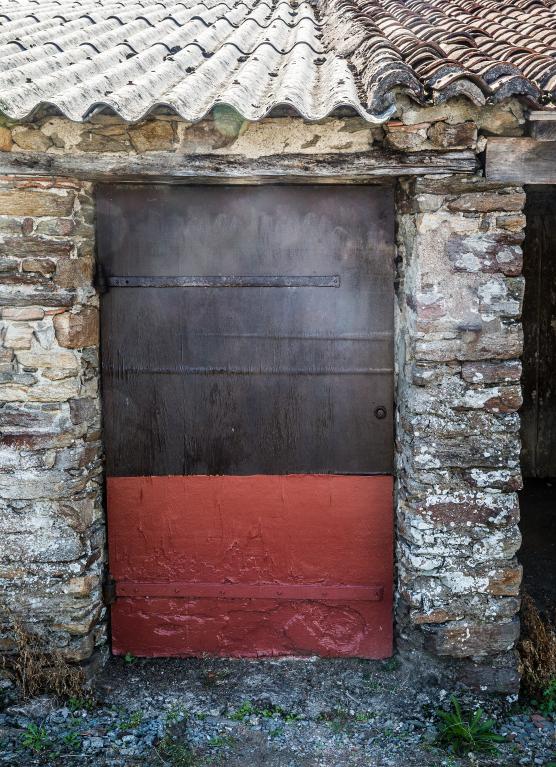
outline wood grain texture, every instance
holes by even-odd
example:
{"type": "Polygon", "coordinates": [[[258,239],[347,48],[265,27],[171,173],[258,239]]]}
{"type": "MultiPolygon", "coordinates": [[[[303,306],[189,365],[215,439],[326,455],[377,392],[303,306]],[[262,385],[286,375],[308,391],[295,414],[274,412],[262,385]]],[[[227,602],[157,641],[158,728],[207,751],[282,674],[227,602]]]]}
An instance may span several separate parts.
{"type": "Polygon", "coordinates": [[[533,138],[490,138],[487,143],[486,158],[486,178],[491,181],[507,182],[518,184],[556,184],[556,141],[540,141],[533,138]]]}
{"type": "Polygon", "coordinates": [[[524,244],[524,261],[525,291],[523,314],[524,335],[523,378],[524,401],[521,416],[523,449],[522,456],[522,466],[525,477],[556,477],[556,303],[556,188],[551,186],[528,188],[526,213],[527,219],[526,238],[524,244]]]}
{"type": "Polygon", "coordinates": [[[163,284],[194,275],[202,287],[109,287],[101,303],[103,399],[107,474],[121,476],[186,474],[391,473],[393,456],[394,203],[392,190],[367,186],[223,187],[99,185],[97,189],[97,249],[107,283],[114,274],[124,281],[162,279],[163,284]],[[270,274],[282,285],[303,275],[308,285],[293,287],[254,287],[254,282],[267,282],[270,274]],[[338,277],[330,287],[314,287],[312,280],[320,275],[338,277]],[[252,287],[240,286],[246,278],[252,287]]]}
{"type": "Polygon", "coordinates": [[[535,120],[530,122],[530,136],[539,141],[556,141],[556,120],[535,120]]]}
{"type": "Polygon", "coordinates": [[[171,152],[154,152],[149,154],[125,156],[105,153],[55,154],[24,152],[0,152],[0,175],[18,174],[35,176],[46,175],[64,176],[95,181],[157,181],[199,183],[291,183],[297,181],[336,182],[340,179],[364,182],[379,178],[455,172],[472,173],[477,170],[478,160],[472,151],[402,153],[379,149],[364,153],[311,155],[277,155],[254,159],[244,157],[207,155],[186,156],[171,152]]]}

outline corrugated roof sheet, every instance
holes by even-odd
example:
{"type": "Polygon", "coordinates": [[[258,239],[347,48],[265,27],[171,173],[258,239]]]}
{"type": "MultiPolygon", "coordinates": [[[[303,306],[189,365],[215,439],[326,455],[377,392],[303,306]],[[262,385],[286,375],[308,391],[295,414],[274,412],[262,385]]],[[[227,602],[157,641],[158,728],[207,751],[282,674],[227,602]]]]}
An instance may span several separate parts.
{"type": "Polygon", "coordinates": [[[316,9],[306,0],[119,0],[0,0],[0,110],[14,119],[24,119],[40,105],[53,105],[73,120],[83,120],[98,106],[108,106],[127,121],[137,121],[157,107],[168,107],[190,122],[200,119],[218,104],[228,104],[249,120],[259,119],[278,106],[289,105],[306,118],[318,121],[339,107],[350,107],[370,121],[380,122],[392,115],[395,93],[403,90],[422,103],[464,94],[479,104],[519,95],[538,105],[556,98],[556,0],[324,0],[316,9]]]}
{"type": "Polygon", "coordinates": [[[323,42],[322,30],[310,3],[281,0],[135,0],[123,2],[112,0],[0,0],[0,108],[11,118],[23,119],[40,104],[52,104],[73,120],[83,120],[98,104],[107,105],[127,121],[136,121],[160,105],[171,108],[188,121],[199,120],[217,104],[228,104],[248,119],[257,120],[279,105],[289,105],[306,118],[318,121],[340,106],[350,106],[370,120],[383,120],[389,113],[370,115],[363,106],[356,81],[347,61],[329,50],[323,42]]]}

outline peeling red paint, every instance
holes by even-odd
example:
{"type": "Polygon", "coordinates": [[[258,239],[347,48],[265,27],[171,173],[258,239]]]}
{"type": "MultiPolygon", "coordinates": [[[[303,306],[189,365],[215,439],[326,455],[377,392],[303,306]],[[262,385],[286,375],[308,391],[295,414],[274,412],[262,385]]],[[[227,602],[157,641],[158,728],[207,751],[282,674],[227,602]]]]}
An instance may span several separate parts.
{"type": "Polygon", "coordinates": [[[228,656],[301,655],[387,657],[392,651],[392,478],[388,476],[262,475],[232,476],[108,477],[109,538],[111,575],[127,594],[140,592],[143,583],[145,596],[119,597],[112,608],[113,652],[144,656],[190,656],[205,653],[228,656]],[[335,587],[330,599],[289,598],[291,589],[281,598],[267,598],[268,586],[306,586],[313,595],[317,587],[335,587]],[[198,584],[194,594],[211,593],[210,585],[243,587],[228,597],[187,596],[187,583],[198,584]],[[338,587],[368,587],[374,601],[362,599],[360,588],[340,601],[338,587]],[[150,595],[167,592],[167,587],[179,583],[179,597],[150,595]],[[243,597],[251,585],[253,598],[243,597]]]}

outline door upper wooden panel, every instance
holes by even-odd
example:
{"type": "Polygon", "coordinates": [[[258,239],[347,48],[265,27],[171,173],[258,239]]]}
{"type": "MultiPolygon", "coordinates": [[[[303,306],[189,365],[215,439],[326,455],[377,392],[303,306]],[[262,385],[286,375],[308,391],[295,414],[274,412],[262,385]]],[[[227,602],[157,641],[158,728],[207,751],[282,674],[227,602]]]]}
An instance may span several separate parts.
{"type": "Polygon", "coordinates": [[[104,422],[109,475],[337,473],[388,473],[392,471],[393,329],[393,200],[390,188],[327,186],[206,187],[121,185],[98,188],[98,244],[101,274],[107,289],[102,298],[104,422]],[[149,287],[110,287],[115,277],[142,278],[149,287]],[[191,287],[156,287],[177,282],[191,287]]]}

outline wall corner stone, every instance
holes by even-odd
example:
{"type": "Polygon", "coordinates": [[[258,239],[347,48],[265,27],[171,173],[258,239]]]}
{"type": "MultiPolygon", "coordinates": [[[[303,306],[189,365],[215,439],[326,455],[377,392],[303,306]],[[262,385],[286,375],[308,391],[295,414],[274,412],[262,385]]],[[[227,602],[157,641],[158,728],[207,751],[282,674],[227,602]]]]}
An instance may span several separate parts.
{"type": "Polygon", "coordinates": [[[399,646],[409,656],[418,651],[432,668],[484,691],[515,692],[519,685],[517,657],[514,648],[519,635],[519,589],[522,571],[515,557],[520,545],[518,491],[521,487],[519,422],[522,333],[520,318],[523,294],[522,255],[524,190],[492,184],[481,178],[453,175],[400,181],[397,197],[399,284],[397,303],[397,493],[396,497],[399,646]]]}
{"type": "MultiPolygon", "coordinates": [[[[0,453],[0,528],[3,545],[0,555],[0,604],[30,631],[42,637],[46,647],[58,647],[71,661],[85,662],[106,644],[105,612],[101,596],[105,556],[105,531],[102,507],[102,455],[98,382],[98,298],[92,285],[94,242],[94,208],[91,185],[74,179],[19,177],[0,177],[0,430],[3,438],[0,453]]],[[[9,631],[2,645],[10,651],[9,631]]]]}

